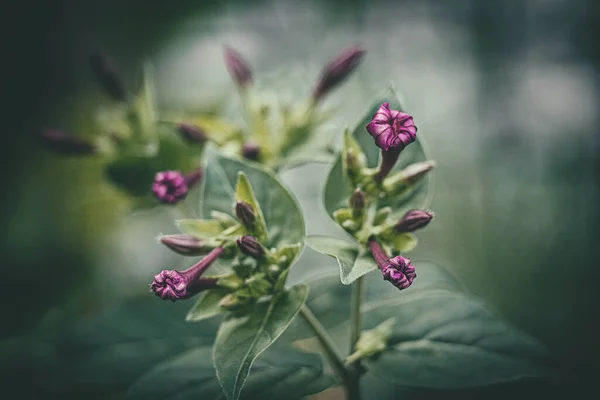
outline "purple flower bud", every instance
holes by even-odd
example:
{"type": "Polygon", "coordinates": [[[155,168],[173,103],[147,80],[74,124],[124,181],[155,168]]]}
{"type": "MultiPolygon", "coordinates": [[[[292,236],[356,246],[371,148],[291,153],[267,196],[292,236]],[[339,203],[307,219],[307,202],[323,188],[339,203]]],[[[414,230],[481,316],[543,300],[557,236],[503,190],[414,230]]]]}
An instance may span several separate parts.
{"type": "Polygon", "coordinates": [[[426,161],[408,165],[402,172],[402,177],[405,184],[411,185],[417,182],[435,167],[436,165],[435,161],[426,161]]]}
{"type": "Polygon", "coordinates": [[[235,212],[238,219],[244,226],[250,228],[254,227],[256,220],[256,215],[252,206],[244,201],[238,201],[235,208],[235,212]]]}
{"type": "Polygon", "coordinates": [[[401,290],[408,288],[416,277],[415,269],[409,259],[401,256],[398,256],[390,258],[375,239],[371,239],[369,242],[369,247],[383,275],[383,279],[388,281],[401,290]]]}
{"type": "Polygon", "coordinates": [[[260,148],[257,144],[247,143],[243,145],[242,154],[244,157],[250,160],[256,161],[259,159],[260,155],[260,148]]]}
{"type": "Polygon", "coordinates": [[[186,178],[178,171],[164,171],[156,174],[152,188],[155,195],[162,203],[175,204],[184,199],[187,195],[189,190],[186,178]]]}
{"type": "Polygon", "coordinates": [[[45,146],[54,151],[61,154],[72,155],[90,155],[95,154],[97,150],[95,146],[88,142],[77,138],[60,130],[49,129],[43,131],[40,135],[40,137],[45,146]]]}
{"type": "Polygon", "coordinates": [[[223,248],[219,247],[214,249],[205,257],[196,264],[189,268],[183,271],[165,270],[154,276],[154,280],[150,286],[153,292],[164,300],[177,301],[175,300],[188,298],[204,290],[217,287],[217,278],[201,278],[202,274],[212,265],[223,252],[223,248]]]}
{"type": "Polygon", "coordinates": [[[360,63],[366,51],[361,46],[352,46],[352,47],[345,49],[326,65],[322,72],[321,77],[314,90],[313,94],[313,98],[315,101],[319,101],[333,89],[345,80],[356,68],[360,63]]]}
{"type": "Polygon", "coordinates": [[[186,234],[177,234],[173,235],[162,236],[159,241],[170,249],[182,255],[189,256],[194,256],[202,254],[206,252],[207,248],[202,240],[198,239],[193,236],[186,234]]]}
{"type": "Polygon", "coordinates": [[[246,235],[238,238],[237,240],[237,244],[242,253],[255,259],[260,259],[265,255],[265,251],[262,245],[258,241],[257,239],[250,235],[246,235]]]}
{"type": "Polygon", "coordinates": [[[252,72],[249,63],[235,50],[229,47],[225,47],[224,57],[226,66],[231,76],[236,84],[241,88],[245,88],[252,84],[252,72]]]}
{"type": "Polygon", "coordinates": [[[190,189],[197,185],[201,180],[203,176],[203,168],[199,168],[185,175],[184,178],[188,187],[188,189],[190,189]]]}
{"type": "Polygon", "coordinates": [[[415,209],[407,211],[405,214],[395,226],[395,230],[399,233],[406,232],[412,232],[419,229],[423,228],[428,225],[433,218],[435,213],[422,210],[415,209]]]}
{"type": "Polygon", "coordinates": [[[184,139],[190,143],[195,144],[203,144],[207,141],[207,137],[205,132],[199,127],[195,125],[186,123],[182,123],[178,125],[178,130],[181,135],[184,139]]]}
{"type": "Polygon", "coordinates": [[[352,210],[356,212],[360,212],[363,211],[366,205],[366,196],[364,192],[359,188],[357,188],[354,192],[349,199],[349,205],[352,210]]]}
{"type": "Polygon", "coordinates": [[[90,67],[96,78],[102,87],[114,100],[121,101],[125,101],[127,98],[127,91],[113,59],[104,54],[98,53],[93,53],[90,58],[90,67]]]}
{"type": "Polygon", "coordinates": [[[392,149],[400,152],[404,147],[416,140],[417,129],[413,121],[413,117],[400,111],[390,109],[388,102],[382,104],[373,117],[372,121],[368,124],[366,128],[368,132],[375,140],[376,145],[384,151],[388,151],[392,149]]]}

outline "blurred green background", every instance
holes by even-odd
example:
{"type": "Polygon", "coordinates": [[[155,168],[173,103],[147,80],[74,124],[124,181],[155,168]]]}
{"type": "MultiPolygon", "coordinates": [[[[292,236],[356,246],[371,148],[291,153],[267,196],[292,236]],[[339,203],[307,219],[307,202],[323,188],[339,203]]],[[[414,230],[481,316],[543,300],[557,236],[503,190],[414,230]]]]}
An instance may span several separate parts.
{"type": "MultiPolygon", "coordinates": [[[[435,175],[435,223],[422,233],[412,260],[433,260],[457,274],[469,290],[493,304],[507,319],[546,343],[564,364],[586,381],[600,373],[600,328],[597,311],[600,306],[598,247],[599,231],[598,138],[600,91],[600,3],[593,0],[550,0],[278,1],[191,1],[165,2],[136,0],[70,1],[37,0],[28,2],[9,1],[3,12],[6,46],[3,59],[4,137],[1,147],[3,194],[0,207],[3,339],[31,329],[52,309],[61,308],[83,315],[125,298],[146,294],[151,275],[164,268],[177,267],[185,261],[160,247],[154,239],[157,234],[175,232],[173,210],[157,209],[129,214],[123,196],[103,181],[103,172],[97,161],[65,159],[40,149],[33,137],[43,127],[58,127],[85,136],[93,134],[91,120],[97,108],[108,102],[88,72],[88,53],[101,49],[117,58],[129,85],[134,88],[141,61],[148,59],[155,65],[159,102],[163,108],[207,107],[234,91],[222,61],[222,46],[228,44],[241,51],[252,64],[259,79],[279,70],[298,69],[303,79],[292,84],[308,93],[323,63],[348,44],[362,43],[369,51],[360,71],[329,100],[340,109],[339,128],[354,123],[374,97],[393,80],[438,165],[435,175]]],[[[327,165],[311,165],[284,172],[283,178],[293,188],[306,213],[309,233],[337,233],[323,211],[319,197],[327,165]]],[[[307,252],[323,269],[336,268],[332,259],[307,252]]],[[[295,269],[292,279],[297,280],[316,271],[295,269]]]]}

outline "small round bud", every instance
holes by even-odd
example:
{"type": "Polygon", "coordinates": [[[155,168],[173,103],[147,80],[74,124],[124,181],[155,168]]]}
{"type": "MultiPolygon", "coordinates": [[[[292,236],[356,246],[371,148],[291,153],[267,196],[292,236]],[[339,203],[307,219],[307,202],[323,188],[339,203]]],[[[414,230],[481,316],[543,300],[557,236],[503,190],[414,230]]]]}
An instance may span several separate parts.
{"type": "Polygon", "coordinates": [[[254,237],[249,235],[245,235],[238,238],[237,240],[237,244],[239,248],[242,253],[255,259],[260,259],[265,255],[265,251],[262,245],[254,237]]]}
{"type": "Polygon", "coordinates": [[[253,161],[257,161],[260,157],[260,148],[257,144],[247,143],[243,145],[242,154],[245,158],[253,161]]]}

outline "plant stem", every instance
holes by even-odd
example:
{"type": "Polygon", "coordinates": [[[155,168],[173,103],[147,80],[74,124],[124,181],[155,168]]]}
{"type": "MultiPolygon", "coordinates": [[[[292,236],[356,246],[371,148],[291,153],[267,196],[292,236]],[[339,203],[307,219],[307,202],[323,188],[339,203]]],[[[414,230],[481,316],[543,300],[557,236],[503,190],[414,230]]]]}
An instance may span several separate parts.
{"type": "Polygon", "coordinates": [[[303,305],[299,312],[315,334],[321,345],[329,362],[340,378],[347,391],[348,396],[348,400],[359,400],[360,396],[357,391],[358,381],[358,377],[351,373],[345,365],[343,359],[340,355],[331,337],[312,312],[306,305],[303,305]]]}
{"type": "MultiPolygon", "coordinates": [[[[351,307],[350,324],[351,322],[350,333],[350,354],[354,353],[356,349],[356,343],[360,335],[361,327],[361,306],[363,298],[364,286],[364,277],[359,277],[352,286],[351,307]]],[[[360,359],[351,363],[352,368],[351,373],[353,378],[352,381],[352,386],[348,388],[349,393],[355,393],[354,399],[360,399],[360,389],[359,382],[361,367],[360,359]]]]}

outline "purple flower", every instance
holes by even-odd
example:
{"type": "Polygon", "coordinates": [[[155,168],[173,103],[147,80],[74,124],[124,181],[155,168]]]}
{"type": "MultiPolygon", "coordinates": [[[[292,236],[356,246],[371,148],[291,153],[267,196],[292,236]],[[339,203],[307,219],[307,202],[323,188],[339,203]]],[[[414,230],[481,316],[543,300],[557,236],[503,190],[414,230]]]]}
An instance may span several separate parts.
{"type": "Polygon", "coordinates": [[[396,287],[401,290],[408,288],[412,283],[416,276],[415,269],[410,260],[410,259],[401,256],[397,256],[392,258],[388,259],[386,268],[382,268],[383,279],[389,281],[396,287]]]}
{"type": "Polygon", "coordinates": [[[77,138],[69,134],[59,130],[51,129],[46,129],[40,135],[40,137],[45,146],[58,153],[68,155],[90,155],[95,154],[97,150],[95,146],[88,142],[77,138]]]}
{"type": "Polygon", "coordinates": [[[205,132],[199,127],[195,125],[186,123],[182,123],[177,126],[179,132],[184,139],[190,143],[195,144],[195,143],[199,144],[203,144],[207,141],[207,137],[205,132]]]}
{"type": "Polygon", "coordinates": [[[401,290],[408,288],[416,277],[415,269],[409,259],[401,256],[398,256],[390,258],[385,252],[379,243],[374,239],[369,240],[369,248],[383,275],[383,279],[389,281],[396,287],[401,290]]]}
{"type": "Polygon", "coordinates": [[[353,46],[344,50],[339,54],[329,63],[324,68],[320,79],[315,88],[313,94],[313,99],[316,101],[320,100],[349,76],[360,63],[366,51],[361,46],[353,46]]]}
{"type": "Polygon", "coordinates": [[[217,278],[201,278],[202,274],[212,265],[223,252],[223,248],[219,247],[214,249],[205,257],[196,264],[189,268],[183,271],[165,270],[154,276],[154,279],[150,287],[153,292],[164,300],[176,301],[176,300],[188,298],[204,290],[217,287],[217,278]]]}
{"type": "Polygon", "coordinates": [[[102,87],[114,100],[121,101],[125,101],[127,98],[127,91],[113,59],[102,53],[96,53],[91,55],[90,60],[90,67],[96,78],[102,87]]]}
{"type": "Polygon", "coordinates": [[[249,235],[241,236],[237,239],[237,244],[242,253],[253,258],[258,259],[262,258],[265,254],[265,251],[263,247],[258,241],[257,239],[249,235]]]}
{"type": "Polygon", "coordinates": [[[400,151],[406,146],[411,143],[416,139],[417,128],[414,123],[413,117],[400,111],[390,109],[388,102],[382,104],[373,117],[372,121],[368,124],[366,128],[369,133],[375,140],[377,146],[385,151],[393,150],[400,151]]]}
{"type": "Polygon", "coordinates": [[[184,176],[178,171],[164,171],[156,173],[152,189],[154,194],[162,203],[175,204],[182,200],[187,196],[189,189],[199,183],[202,177],[203,173],[202,169],[200,168],[184,176]]]}
{"type": "Polygon", "coordinates": [[[162,203],[175,204],[182,200],[187,196],[189,189],[185,177],[178,171],[164,171],[156,174],[152,188],[154,194],[162,203]]]}
{"type": "Polygon", "coordinates": [[[424,210],[415,209],[407,211],[405,214],[395,226],[395,230],[400,233],[405,232],[412,232],[419,229],[426,227],[430,222],[433,218],[435,214],[424,210]]]}
{"type": "Polygon", "coordinates": [[[226,66],[231,76],[236,84],[241,88],[245,88],[252,84],[252,72],[249,63],[235,50],[229,47],[225,47],[224,57],[226,66]]]}
{"type": "Polygon", "coordinates": [[[189,256],[193,256],[203,254],[207,249],[203,241],[193,236],[186,234],[177,234],[173,235],[162,236],[159,241],[170,249],[182,255],[189,256]]]}

